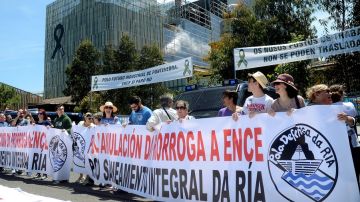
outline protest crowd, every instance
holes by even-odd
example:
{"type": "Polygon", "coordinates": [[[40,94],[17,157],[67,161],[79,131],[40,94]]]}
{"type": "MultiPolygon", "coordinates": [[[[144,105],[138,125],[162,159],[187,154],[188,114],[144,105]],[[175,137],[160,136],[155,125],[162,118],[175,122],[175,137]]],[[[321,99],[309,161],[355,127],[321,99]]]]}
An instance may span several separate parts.
{"type": "MultiPolygon", "coordinates": [[[[280,74],[276,79],[270,83],[262,72],[258,72],[248,75],[248,91],[253,94],[245,100],[245,104],[241,107],[237,105],[238,93],[234,91],[228,91],[223,92],[223,101],[224,107],[218,111],[218,117],[231,116],[234,121],[241,121],[242,116],[248,116],[252,118],[260,113],[267,113],[272,116],[279,112],[285,112],[290,117],[298,109],[309,106],[318,105],[339,105],[343,106],[344,112],[337,114],[333,114],[340,120],[346,123],[349,137],[349,145],[351,152],[356,175],[359,180],[360,166],[360,146],[356,129],[356,120],[357,112],[353,104],[349,102],[343,102],[345,93],[342,85],[335,85],[329,86],[321,84],[310,87],[307,91],[306,96],[309,101],[306,105],[305,99],[299,95],[298,90],[291,75],[287,74],[280,74]],[[264,89],[270,84],[274,87],[279,97],[275,99],[264,93],[264,89]]],[[[176,121],[181,122],[196,119],[189,114],[189,103],[184,100],[177,100],[174,104],[172,94],[165,94],[159,98],[161,103],[159,108],[153,110],[143,105],[140,97],[136,96],[130,97],[128,104],[132,111],[128,119],[124,121],[115,116],[117,108],[112,102],[106,101],[103,105],[99,107],[100,112],[93,114],[89,112],[85,114],[84,120],[78,123],[78,125],[91,128],[100,125],[106,125],[119,124],[125,127],[128,125],[145,125],[149,131],[158,130],[158,126],[162,123],[170,123],[176,121]]],[[[13,127],[35,125],[35,124],[65,130],[71,135],[72,131],[73,121],[65,114],[63,105],[58,105],[56,111],[58,116],[54,121],[48,118],[45,110],[39,110],[36,122],[29,111],[19,109],[17,115],[13,120],[11,116],[6,116],[2,112],[0,115],[0,127],[13,127]]],[[[10,170],[15,175],[34,175],[34,179],[41,180],[47,179],[48,175],[36,173],[26,173],[20,170],[10,170]]],[[[82,173],[76,182],[85,185],[95,186],[93,180],[88,176],[82,173]]],[[[68,181],[58,181],[54,180],[53,184],[63,183],[68,181]]],[[[73,143],[73,150],[76,150],[78,146],[73,143]]],[[[6,170],[4,168],[0,168],[2,173],[6,170]]],[[[108,185],[101,184],[98,186],[103,187],[108,185]]]]}

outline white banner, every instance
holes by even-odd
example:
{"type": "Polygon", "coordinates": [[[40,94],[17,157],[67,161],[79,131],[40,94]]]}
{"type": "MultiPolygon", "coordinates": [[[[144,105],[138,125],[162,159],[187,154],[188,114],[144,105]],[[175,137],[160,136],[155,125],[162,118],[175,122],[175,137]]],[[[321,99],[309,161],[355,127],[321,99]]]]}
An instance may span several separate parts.
{"type": "Polygon", "coordinates": [[[309,40],[294,43],[277,45],[263,46],[240,48],[234,48],[234,61],[235,69],[238,70],[254,68],[259,67],[279,64],[311,59],[326,57],[346,53],[355,52],[360,50],[360,26],[334,34],[315,39],[307,39],[309,40]]]}
{"type": "Polygon", "coordinates": [[[179,79],[190,77],[192,77],[193,73],[193,66],[191,56],[174,62],[168,63],[147,69],[138,71],[125,73],[104,75],[100,75],[92,76],[91,91],[100,91],[121,88],[143,85],[161,82],[179,79]]]}
{"type": "Polygon", "coordinates": [[[0,127],[0,167],[15,169],[35,173],[43,173],[53,177],[56,180],[68,180],[70,175],[70,168],[72,164],[72,141],[67,132],[58,129],[48,128],[38,125],[33,126],[15,127],[0,127]]]}
{"type": "Polygon", "coordinates": [[[68,201],[58,200],[58,199],[47,197],[42,196],[28,193],[24,191],[19,188],[11,188],[0,185],[0,200],[4,202],[12,202],[16,201],[31,202],[70,202],[68,201]]]}
{"type": "Polygon", "coordinates": [[[80,127],[74,127],[74,133],[82,143],[79,147],[84,148],[85,168],[82,172],[87,173],[97,182],[113,185],[123,190],[149,198],[162,201],[269,201],[360,201],[360,197],[350,152],[348,137],[345,124],[337,119],[337,113],[341,112],[342,108],[338,106],[313,106],[297,110],[290,117],[284,113],[277,113],[274,118],[266,114],[260,114],[251,119],[246,116],[241,116],[239,121],[235,122],[229,117],[223,117],[193,120],[162,125],[160,131],[151,133],[142,126],[102,126],[85,130],[80,127]]]}

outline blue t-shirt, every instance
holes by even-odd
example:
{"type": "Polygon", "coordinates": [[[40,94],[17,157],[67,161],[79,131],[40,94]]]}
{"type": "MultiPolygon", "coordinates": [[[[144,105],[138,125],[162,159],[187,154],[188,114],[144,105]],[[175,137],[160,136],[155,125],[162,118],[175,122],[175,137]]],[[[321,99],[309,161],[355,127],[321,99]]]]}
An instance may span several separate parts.
{"type": "Polygon", "coordinates": [[[30,124],[29,120],[28,120],[24,118],[22,120],[18,119],[16,125],[17,126],[26,126],[30,125],[30,124]]]}
{"type": "Polygon", "coordinates": [[[37,125],[49,126],[53,125],[47,120],[46,121],[38,122],[37,125]]]}
{"type": "Polygon", "coordinates": [[[114,117],[108,118],[103,117],[103,119],[102,117],[100,123],[103,124],[117,124],[117,118],[114,117]]]}
{"type": "Polygon", "coordinates": [[[151,117],[152,113],[152,112],[148,107],[144,106],[139,110],[137,111],[132,111],[132,112],[129,117],[129,124],[132,125],[146,125],[147,122],[150,117],[151,117]]]}
{"type": "Polygon", "coordinates": [[[9,127],[10,126],[5,120],[4,122],[0,122],[0,127],[9,127]]]}

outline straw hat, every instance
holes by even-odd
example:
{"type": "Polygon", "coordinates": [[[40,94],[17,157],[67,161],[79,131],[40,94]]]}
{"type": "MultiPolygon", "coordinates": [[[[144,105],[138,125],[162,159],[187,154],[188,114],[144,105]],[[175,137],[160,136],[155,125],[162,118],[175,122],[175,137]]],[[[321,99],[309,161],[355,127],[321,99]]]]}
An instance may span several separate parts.
{"type": "Polygon", "coordinates": [[[249,73],[248,75],[249,77],[253,77],[261,86],[262,88],[266,88],[266,86],[268,83],[268,81],[265,75],[259,71],[256,72],[252,74],[249,73]]]}
{"type": "Polygon", "coordinates": [[[103,112],[104,112],[105,107],[112,107],[113,112],[116,112],[117,111],[117,107],[115,105],[114,106],[112,102],[106,102],[105,104],[100,107],[100,111],[103,112]]]}
{"type": "Polygon", "coordinates": [[[298,90],[295,86],[293,77],[291,75],[287,74],[280,74],[275,81],[272,82],[272,84],[277,83],[283,83],[291,87],[295,90],[297,91],[298,90]]]}

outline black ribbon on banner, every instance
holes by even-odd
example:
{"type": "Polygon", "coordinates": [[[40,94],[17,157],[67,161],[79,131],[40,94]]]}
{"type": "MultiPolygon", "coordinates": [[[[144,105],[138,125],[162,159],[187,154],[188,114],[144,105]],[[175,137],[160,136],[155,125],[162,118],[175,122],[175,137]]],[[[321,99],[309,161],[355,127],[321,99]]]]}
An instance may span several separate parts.
{"type": "Polygon", "coordinates": [[[54,33],[54,38],[56,42],[56,46],[53,52],[51,59],[54,59],[57,52],[60,51],[62,57],[63,56],[65,55],[65,53],[61,44],[61,40],[63,36],[64,32],[64,28],[62,24],[58,24],[55,28],[54,33]]]}

